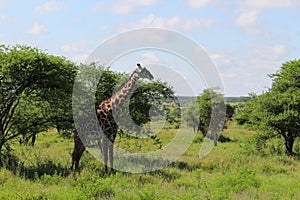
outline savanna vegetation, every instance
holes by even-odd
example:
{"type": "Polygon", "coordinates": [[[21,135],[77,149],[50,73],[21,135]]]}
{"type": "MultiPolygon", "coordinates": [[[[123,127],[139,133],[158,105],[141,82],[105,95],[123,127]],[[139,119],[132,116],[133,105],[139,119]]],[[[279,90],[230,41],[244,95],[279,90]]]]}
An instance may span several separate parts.
{"type": "MultiPolygon", "coordinates": [[[[268,154],[262,154],[256,149],[254,133],[245,129],[235,123],[231,123],[221,134],[228,140],[219,143],[208,156],[201,160],[198,156],[204,135],[198,134],[189,148],[176,162],[163,169],[142,174],[135,174],[120,172],[110,176],[104,175],[104,169],[102,163],[86,152],[83,155],[80,174],[69,171],[71,153],[73,148],[72,139],[68,138],[54,130],[38,134],[35,146],[25,145],[20,146],[17,140],[11,144],[12,150],[6,156],[0,172],[0,199],[7,199],[299,199],[300,193],[299,189],[300,183],[300,166],[299,157],[286,157],[284,151],[280,154],[271,147],[268,147],[268,154]]],[[[117,138],[116,145],[123,146],[136,151],[140,151],[141,145],[149,147],[145,151],[152,150],[159,147],[150,142],[143,142],[121,138],[117,138]]],[[[174,128],[159,133],[160,141],[165,141],[164,146],[174,135],[174,128]]],[[[295,153],[300,151],[299,140],[295,147],[295,153]]],[[[273,142],[274,147],[282,147],[279,141],[273,142]]],[[[191,131],[190,127],[184,131],[191,131]]]]}
{"type": "Polygon", "coordinates": [[[115,88],[120,87],[128,75],[115,72],[96,63],[85,65],[78,65],[62,57],[49,55],[45,52],[35,48],[24,46],[7,47],[1,45],[0,52],[0,192],[0,199],[300,199],[300,140],[299,136],[300,110],[300,62],[297,60],[284,63],[277,73],[270,75],[273,81],[272,87],[262,95],[252,94],[248,97],[230,98],[225,102],[223,96],[212,89],[205,90],[197,98],[176,97],[171,87],[159,81],[148,83],[141,82],[130,101],[130,115],[136,124],[147,126],[152,116],[161,115],[166,116],[166,122],[161,126],[159,119],[156,125],[163,128],[155,135],[150,133],[148,138],[137,138],[135,133],[129,136],[122,131],[118,134],[115,145],[133,152],[148,152],[163,148],[174,138],[179,127],[186,133],[195,132],[196,135],[191,145],[181,157],[166,168],[141,174],[118,172],[113,175],[105,175],[103,164],[86,151],[83,155],[79,172],[70,171],[73,142],[72,136],[74,128],[72,112],[72,91],[76,73],[82,73],[84,78],[79,84],[97,84],[90,87],[96,87],[94,104],[110,96],[115,88]],[[215,146],[210,154],[203,159],[199,159],[199,152],[205,136],[215,141],[215,146]],[[210,118],[223,115],[225,120],[221,120],[210,129],[210,118]],[[214,107],[221,108],[219,112],[212,112],[214,107]],[[178,106],[183,98],[183,110],[178,106]],[[220,138],[215,132],[222,131],[220,138]]]}
{"type": "Polygon", "coordinates": [[[253,94],[252,99],[246,105],[240,114],[236,118],[239,124],[246,124],[250,129],[258,130],[260,134],[257,138],[257,145],[264,149],[269,140],[277,139],[281,139],[283,144],[285,145],[285,152],[287,156],[292,156],[295,142],[300,136],[300,60],[295,60],[284,63],[278,72],[270,75],[273,80],[272,87],[263,94],[258,96],[253,94]]]}

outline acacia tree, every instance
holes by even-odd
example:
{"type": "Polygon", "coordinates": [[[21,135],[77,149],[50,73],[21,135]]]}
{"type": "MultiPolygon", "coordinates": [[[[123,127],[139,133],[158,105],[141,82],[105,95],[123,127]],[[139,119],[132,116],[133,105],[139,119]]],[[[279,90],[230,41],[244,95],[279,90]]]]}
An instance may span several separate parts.
{"type": "Polygon", "coordinates": [[[49,103],[45,101],[37,100],[31,96],[27,96],[21,98],[17,107],[15,113],[11,122],[13,124],[11,130],[12,135],[17,135],[21,134],[23,138],[21,138],[19,143],[28,144],[30,137],[31,139],[31,145],[33,146],[35,142],[37,132],[38,133],[44,131],[53,126],[51,122],[52,113],[49,112],[50,108],[49,103]]]}
{"type": "MultiPolygon", "coordinates": [[[[58,99],[67,99],[72,93],[72,86],[76,72],[76,68],[74,64],[62,57],[50,55],[38,49],[27,46],[22,46],[18,45],[13,47],[1,45],[0,48],[0,151],[5,143],[13,138],[18,137],[21,133],[11,131],[12,127],[18,123],[18,120],[14,120],[16,112],[20,105],[21,99],[31,95],[42,99],[49,102],[52,107],[57,107],[58,103],[58,99]]],[[[64,103],[63,105],[67,105],[68,103],[64,103]]],[[[68,102],[71,106],[71,101],[68,102]]]]}
{"type": "Polygon", "coordinates": [[[217,145],[217,141],[219,133],[220,133],[224,126],[226,114],[226,108],[224,100],[223,95],[217,92],[213,89],[205,89],[201,95],[196,98],[186,110],[184,115],[187,122],[187,125],[193,127],[193,129],[197,128],[197,131],[200,131],[204,136],[208,135],[209,137],[213,138],[215,146],[217,145]]]}
{"type": "Polygon", "coordinates": [[[260,130],[262,136],[258,138],[257,143],[263,144],[266,140],[274,138],[279,136],[284,139],[284,142],[287,156],[292,156],[295,139],[300,136],[300,60],[293,60],[295,61],[290,61],[283,64],[278,72],[269,76],[273,79],[272,87],[265,93],[259,96],[253,96],[250,102],[247,103],[243,111],[237,118],[240,124],[249,124],[252,128],[260,130]]]}
{"type": "MultiPolygon", "coordinates": [[[[163,102],[173,101],[177,100],[176,99],[174,95],[174,91],[167,84],[160,81],[155,81],[157,82],[146,83],[148,84],[142,83],[140,83],[140,86],[136,89],[131,98],[129,102],[130,115],[131,115],[134,122],[138,125],[144,124],[150,121],[149,111],[152,106],[160,106],[162,110],[167,108],[163,106],[163,102]]],[[[159,109],[156,109],[157,113],[151,113],[154,114],[158,114],[159,116],[159,109]]],[[[167,119],[171,118],[170,114],[169,116],[168,114],[167,119]]]]}
{"type": "Polygon", "coordinates": [[[214,142],[214,145],[217,145],[217,141],[220,133],[223,130],[226,118],[226,107],[223,95],[217,92],[213,89],[207,89],[203,91],[203,94],[197,97],[197,100],[199,104],[199,111],[200,113],[198,130],[200,130],[204,135],[208,135],[209,137],[213,138],[214,142]]]}
{"type": "Polygon", "coordinates": [[[188,106],[184,111],[183,115],[188,127],[192,127],[192,128],[195,133],[198,129],[199,123],[199,115],[200,117],[199,109],[199,105],[197,101],[196,100],[192,100],[188,106]]]}

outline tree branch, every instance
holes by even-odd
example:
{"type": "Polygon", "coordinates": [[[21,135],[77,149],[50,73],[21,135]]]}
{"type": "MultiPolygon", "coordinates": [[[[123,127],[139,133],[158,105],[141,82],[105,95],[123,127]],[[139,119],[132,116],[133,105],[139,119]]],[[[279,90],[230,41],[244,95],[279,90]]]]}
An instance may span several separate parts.
{"type": "Polygon", "coordinates": [[[3,127],[4,135],[7,135],[8,133],[8,129],[7,129],[11,121],[15,111],[18,105],[19,101],[20,100],[16,100],[15,104],[11,106],[11,110],[7,115],[6,117],[4,122],[3,127]],[[6,121],[7,119],[7,122],[5,122],[6,121]]]}

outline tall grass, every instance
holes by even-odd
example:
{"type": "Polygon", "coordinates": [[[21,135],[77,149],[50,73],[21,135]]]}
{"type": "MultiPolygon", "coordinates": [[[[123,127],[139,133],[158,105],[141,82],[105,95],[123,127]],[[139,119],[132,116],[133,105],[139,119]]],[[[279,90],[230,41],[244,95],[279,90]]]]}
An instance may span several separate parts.
{"type": "MultiPolygon", "coordinates": [[[[288,158],[278,154],[264,155],[256,154],[250,141],[255,133],[246,130],[232,123],[223,133],[223,137],[231,139],[219,143],[208,156],[200,160],[198,156],[203,136],[197,135],[189,149],[175,162],[163,169],[142,174],[133,174],[121,172],[108,176],[103,173],[103,165],[86,151],[81,161],[80,173],[69,172],[73,145],[72,140],[64,137],[52,131],[39,134],[35,147],[27,146],[21,146],[15,141],[11,144],[12,150],[9,155],[10,161],[0,169],[0,199],[123,199],[245,199],[300,199],[300,161],[295,158],[288,158]],[[11,165],[13,159],[16,165],[11,165]]],[[[146,152],[158,148],[151,140],[145,141],[131,140],[127,141],[123,138],[118,138],[117,145],[128,148],[135,152],[146,152]]],[[[175,136],[174,131],[170,130],[161,130],[158,136],[165,146],[175,136]]],[[[186,129],[187,132],[192,130],[186,129]]]]}

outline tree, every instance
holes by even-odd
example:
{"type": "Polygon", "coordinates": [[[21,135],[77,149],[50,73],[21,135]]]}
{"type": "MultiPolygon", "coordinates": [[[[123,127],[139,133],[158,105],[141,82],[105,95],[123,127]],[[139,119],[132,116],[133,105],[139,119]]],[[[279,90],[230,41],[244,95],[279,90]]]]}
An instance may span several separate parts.
{"type": "Polygon", "coordinates": [[[177,102],[173,102],[175,103],[168,103],[164,105],[165,110],[167,115],[167,120],[170,126],[168,127],[171,128],[171,127],[177,129],[180,127],[181,123],[181,114],[182,114],[180,106],[177,102]]]}
{"type": "Polygon", "coordinates": [[[293,60],[295,61],[290,61],[283,64],[278,72],[269,76],[273,79],[272,87],[265,93],[259,96],[253,96],[251,100],[245,107],[238,119],[241,124],[246,124],[250,125],[255,129],[260,130],[262,136],[257,138],[264,141],[256,141],[262,143],[269,139],[277,137],[283,137],[287,156],[292,156],[295,139],[300,136],[300,64],[300,60],[293,60]]]}
{"type": "Polygon", "coordinates": [[[12,135],[17,135],[22,134],[22,138],[19,143],[28,144],[30,138],[32,139],[31,144],[33,146],[35,142],[37,132],[38,133],[44,131],[53,126],[52,121],[52,114],[49,110],[50,106],[48,102],[39,100],[37,100],[33,97],[29,95],[25,97],[20,98],[19,103],[16,109],[15,113],[11,122],[13,124],[11,130],[12,135]]]}
{"type": "Polygon", "coordinates": [[[212,98],[213,90],[209,90],[207,89],[203,91],[203,94],[197,97],[197,101],[199,106],[199,110],[200,114],[199,119],[198,130],[201,131],[202,134],[205,135],[208,133],[208,130],[211,119],[212,103],[211,98],[212,98]]]}
{"type": "Polygon", "coordinates": [[[1,45],[0,48],[0,151],[5,143],[13,138],[17,137],[22,133],[13,132],[11,131],[12,127],[17,125],[18,120],[13,120],[18,109],[22,99],[30,95],[38,97],[50,103],[50,104],[54,109],[60,104],[59,108],[65,107],[65,105],[71,105],[71,100],[66,103],[62,104],[57,100],[70,99],[68,98],[72,93],[72,87],[75,75],[76,75],[76,66],[71,62],[62,57],[50,55],[36,48],[18,45],[13,47],[1,45]]]}
{"type": "Polygon", "coordinates": [[[205,135],[209,134],[209,137],[212,137],[214,141],[214,145],[217,145],[217,141],[220,134],[224,127],[226,116],[226,107],[223,95],[217,92],[213,89],[207,89],[205,90],[204,90],[202,95],[197,98],[199,105],[199,110],[200,114],[199,121],[199,125],[198,129],[205,135]]]}
{"type": "MultiPolygon", "coordinates": [[[[152,106],[156,106],[158,107],[161,106],[161,112],[166,107],[162,106],[164,102],[170,103],[168,102],[173,101],[177,100],[176,99],[174,95],[174,91],[167,84],[160,81],[155,81],[157,82],[146,83],[148,84],[142,83],[140,83],[140,84],[133,94],[129,102],[130,115],[132,116],[134,122],[138,125],[144,124],[150,121],[149,111],[152,106]]],[[[170,118],[170,114],[166,117],[170,118]]],[[[152,113],[155,114],[160,114],[158,113],[152,113]]]]}
{"type": "Polygon", "coordinates": [[[235,113],[235,107],[230,104],[226,104],[226,120],[231,121],[232,121],[232,119],[235,113]]]}
{"type": "Polygon", "coordinates": [[[72,99],[73,103],[73,109],[77,112],[82,112],[84,113],[87,108],[92,109],[96,108],[98,105],[98,103],[112,96],[114,89],[121,81],[125,75],[121,73],[114,72],[107,67],[100,65],[94,62],[87,64],[80,64],[78,68],[79,69],[77,75],[74,86],[73,97],[72,99]]]}
{"type": "MultiPolygon", "coordinates": [[[[156,81],[148,83],[141,81],[139,81],[130,99],[123,108],[122,112],[118,113],[115,120],[121,123],[123,128],[128,131],[132,131],[136,134],[138,130],[134,130],[133,127],[126,127],[134,123],[138,127],[150,121],[149,111],[154,106],[161,105],[171,99],[175,99],[174,92],[167,84],[160,81],[156,81]]],[[[95,92],[94,105],[98,107],[98,103],[112,96],[114,92],[118,90],[128,79],[128,74],[111,71],[108,67],[102,66],[97,63],[91,63],[89,64],[80,65],[79,75],[77,81],[78,87],[76,87],[79,93],[76,96],[83,99],[74,99],[74,105],[79,105],[84,107],[84,105],[91,106],[88,101],[92,98],[84,98],[91,93],[95,92]]],[[[76,109],[84,112],[85,108],[78,108],[76,109]]]]}
{"type": "Polygon", "coordinates": [[[166,106],[171,106],[172,102],[176,102],[176,98],[174,95],[174,90],[165,83],[158,81],[147,83],[140,81],[137,85],[135,90],[129,100],[122,107],[120,112],[118,112],[117,116],[114,116],[116,121],[119,122],[120,128],[129,133],[135,135],[133,136],[144,134],[148,135],[151,134],[148,130],[144,129],[147,132],[141,132],[141,127],[147,123],[151,121],[151,117],[157,116],[166,115],[168,121],[171,117],[166,106]]]}
{"type": "Polygon", "coordinates": [[[213,138],[215,146],[217,144],[217,140],[219,134],[223,128],[225,122],[225,118],[226,110],[224,99],[222,94],[218,93],[212,89],[205,89],[201,95],[196,98],[186,110],[185,117],[187,121],[188,126],[192,126],[195,131],[195,127],[199,131],[204,135],[213,138]]]}
{"type": "Polygon", "coordinates": [[[183,115],[188,127],[192,127],[194,132],[196,132],[198,130],[199,122],[200,113],[199,112],[199,105],[197,101],[196,100],[192,100],[188,106],[184,111],[183,115]]]}

